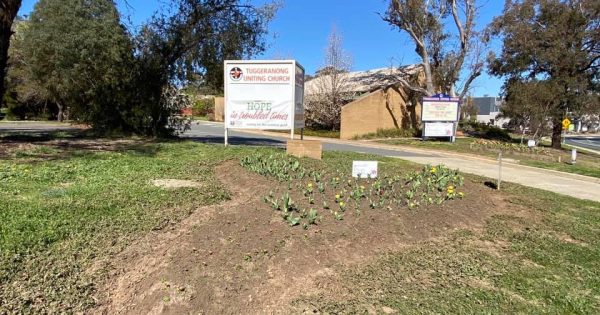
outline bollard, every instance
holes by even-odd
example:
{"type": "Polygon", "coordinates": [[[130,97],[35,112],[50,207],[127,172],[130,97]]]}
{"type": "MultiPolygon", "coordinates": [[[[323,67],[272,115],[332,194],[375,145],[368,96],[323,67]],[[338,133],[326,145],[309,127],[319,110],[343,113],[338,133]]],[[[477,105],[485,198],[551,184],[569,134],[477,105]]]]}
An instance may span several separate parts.
{"type": "Polygon", "coordinates": [[[571,163],[573,166],[576,162],[577,155],[577,151],[576,149],[572,149],[571,156],[571,163]]]}
{"type": "Polygon", "coordinates": [[[502,153],[500,150],[498,157],[499,169],[497,185],[497,190],[501,190],[500,189],[502,174],[502,153]]]}

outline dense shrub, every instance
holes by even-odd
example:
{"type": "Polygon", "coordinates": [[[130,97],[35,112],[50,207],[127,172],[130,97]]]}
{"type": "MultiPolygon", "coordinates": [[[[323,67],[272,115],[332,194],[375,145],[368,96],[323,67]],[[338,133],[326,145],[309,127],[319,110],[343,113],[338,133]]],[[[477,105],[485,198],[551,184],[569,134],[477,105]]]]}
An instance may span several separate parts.
{"type": "Polygon", "coordinates": [[[379,128],[376,132],[357,136],[354,137],[354,139],[364,139],[387,138],[407,138],[416,137],[420,136],[420,132],[417,130],[411,128],[409,129],[392,128],[388,129],[383,129],[379,128]]]}
{"type": "Polygon", "coordinates": [[[511,141],[511,137],[507,130],[502,129],[495,126],[492,126],[474,121],[461,121],[459,124],[459,129],[463,131],[464,133],[474,137],[483,138],[492,140],[507,141],[511,141]]]}
{"type": "Polygon", "coordinates": [[[214,98],[204,98],[196,100],[193,104],[192,111],[192,112],[194,116],[207,116],[212,113],[214,112],[214,107],[215,105],[214,98]]]}

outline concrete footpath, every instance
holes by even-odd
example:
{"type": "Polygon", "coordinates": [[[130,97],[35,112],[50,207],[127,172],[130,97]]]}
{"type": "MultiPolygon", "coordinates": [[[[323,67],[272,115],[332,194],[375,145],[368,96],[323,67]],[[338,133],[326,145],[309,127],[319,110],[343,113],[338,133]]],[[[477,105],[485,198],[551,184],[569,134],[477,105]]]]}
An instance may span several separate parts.
{"type": "MultiPolygon", "coordinates": [[[[503,162],[502,169],[502,181],[520,184],[578,198],[600,202],[600,178],[586,176],[526,166],[508,162],[503,162]]],[[[388,145],[366,141],[344,140],[315,137],[303,137],[307,140],[319,140],[325,143],[345,144],[360,147],[390,151],[413,152],[414,156],[409,155],[400,157],[394,156],[389,157],[399,158],[421,164],[444,164],[452,168],[456,168],[463,172],[496,179],[498,178],[498,162],[488,158],[434,150],[419,149],[405,146],[388,145]]],[[[250,132],[280,138],[286,138],[281,133],[271,132],[252,131],[250,132]]]]}

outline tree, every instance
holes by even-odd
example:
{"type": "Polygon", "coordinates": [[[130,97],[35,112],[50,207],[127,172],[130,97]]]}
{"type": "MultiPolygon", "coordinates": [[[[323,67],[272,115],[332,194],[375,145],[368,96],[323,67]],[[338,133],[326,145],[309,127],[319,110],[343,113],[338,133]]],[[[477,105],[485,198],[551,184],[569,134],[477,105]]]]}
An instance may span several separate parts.
{"type": "Polygon", "coordinates": [[[75,120],[91,124],[96,130],[106,132],[121,131],[154,136],[169,135],[182,123],[177,117],[182,107],[189,103],[178,87],[185,86],[191,81],[198,81],[202,84],[222,91],[223,59],[249,57],[265,49],[264,36],[267,32],[266,23],[272,18],[277,6],[272,4],[259,7],[243,4],[238,0],[171,0],[169,9],[154,16],[135,34],[130,34],[120,22],[120,17],[113,0],[40,0],[36,5],[24,35],[23,54],[28,71],[41,91],[54,103],[60,107],[59,119],[67,115],[75,120]]]}
{"type": "Polygon", "coordinates": [[[334,28],[329,35],[328,42],[325,50],[324,63],[323,67],[316,72],[316,77],[313,81],[314,90],[307,97],[306,106],[307,118],[310,124],[318,126],[320,128],[336,130],[340,129],[341,110],[342,106],[349,102],[352,96],[352,92],[349,88],[348,72],[351,68],[351,58],[347,52],[343,49],[342,37],[334,28]]]}
{"type": "Polygon", "coordinates": [[[39,87],[37,83],[33,78],[29,67],[24,58],[24,33],[30,24],[28,20],[18,17],[13,24],[13,34],[8,54],[9,60],[7,67],[6,80],[6,89],[4,101],[10,115],[21,119],[25,119],[42,115],[48,118],[55,114],[53,103],[49,102],[49,97],[45,94],[45,90],[39,87]]]}
{"type": "Polygon", "coordinates": [[[484,65],[482,55],[484,51],[483,42],[475,30],[475,17],[478,11],[474,0],[464,0],[460,1],[452,0],[390,0],[387,11],[381,16],[383,20],[409,35],[415,46],[415,50],[421,61],[425,78],[425,88],[416,85],[398,78],[406,87],[426,95],[441,93],[458,96],[462,99],[468,92],[471,84],[482,72],[484,65]],[[446,20],[452,20],[458,35],[458,41],[445,28],[446,20]],[[466,61],[469,61],[467,75],[461,88],[457,91],[457,84],[461,78],[462,71],[467,68],[466,61]]]}
{"type": "Polygon", "coordinates": [[[279,6],[275,2],[259,7],[243,4],[238,0],[173,0],[171,4],[175,14],[169,15],[160,14],[153,17],[142,29],[135,39],[135,78],[132,84],[136,92],[134,100],[136,104],[127,116],[130,125],[135,126],[138,133],[156,135],[170,133],[174,115],[178,112],[180,105],[165,107],[165,104],[177,105],[177,103],[164,101],[164,95],[172,94],[173,86],[184,85],[193,78],[200,78],[201,84],[217,90],[223,90],[223,60],[228,59],[243,59],[264,51],[265,47],[264,37],[267,33],[267,25],[279,6]]]}
{"type": "Polygon", "coordinates": [[[530,121],[536,129],[543,130],[548,123],[552,129],[552,147],[561,148],[562,121],[567,112],[577,112],[593,104],[597,111],[599,106],[597,99],[600,62],[600,2],[592,0],[528,0],[514,1],[510,0],[505,3],[503,14],[495,19],[490,29],[492,34],[503,37],[503,46],[500,55],[491,62],[489,70],[492,74],[506,79],[503,89],[506,100],[506,105],[503,111],[505,116],[530,121]]]}
{"type": "Polygon", "coordinates": [[[132,46],[125,29],[120,23],[119,14],[113,1],[109,0],[40,0],[35,6],[23,35],[23,57],[28,68],[29,73],[39,89],[59,108],[58,121],[64,120],[70,113],[77,120],[102,125],[107,119],[118,120],[120,115],[111,111],[119,101],[118,97],[122,92],[123,84],[128,76],[129,62],[132,55],[132,46]]]}
{"type": "Polygon", "coordinates": [[[0,3],[0,98],[5,94],[5,79],[8,56],[8,51],[10,44],[10,40],[13,33],[12,30],[12,25],[21,6],[21,0],[1,0],[0,3]]]}

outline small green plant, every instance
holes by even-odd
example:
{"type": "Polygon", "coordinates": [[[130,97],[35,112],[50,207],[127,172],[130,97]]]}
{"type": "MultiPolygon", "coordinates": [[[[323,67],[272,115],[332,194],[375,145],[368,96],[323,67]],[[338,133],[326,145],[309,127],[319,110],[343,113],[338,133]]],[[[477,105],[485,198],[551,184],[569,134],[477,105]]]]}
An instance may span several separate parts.
{"type": "Polygon", "coordinates": [[[312,208],[309,211],[307,219],[308,224],[316,224],[316,223],[318,219],[318,213],[316,209],[312,208]]]}
{"type": "Polygon", "coordinates": [[[301,220],[301,218],[297,216],[296,217],[292,215],[288,215],[287,217],[287,221],[290,226],[295,226],[299,224],[301,220]]]}
{"type": "Polygon", "coordinates": [[[343,213],[338,213],[337,211],[333,213],[335,219],[339,221],[343,220],[343,213]]]}
{"type": "Polygon", "coordinates": [[[322,194],[325,192],[325,184],[323,182],[319,182],[317,186],[318,191],[322,194]]]}
{"type": "Polygon", "coordinates": [[[321,202],[324,210],[329,210],[337,220],[341,220],[348,206],[352,207],[359,216],[364,209],[386,209],[390,212],[399,207],[406,207],[413,209],[423,206],[440,205],[445,201],[463,198],[465,193],[459,190],[464,184],[464,178],[458,172],[443,165],[425,166],[420,170],[402,175],[398,174],[381,174],[378,178],[365,180],[353,178],[338,170],[328,177],[325,172],[306,169],[297,159],[279,155],[259,155],[242,158],[242,165],[260,174],[287,182],[288,190],[278,199],[273,197],[273,192],[263,199],[274,209],[282,211],[282,217],[290,226],[301,225],[306,229],[315,222],[317,215],[313,205],[321,202]],[[326,194],[327,185],[331,185],[336,193],[333,197],[335,204],[333,211],[328,203],[331,197],[326,194]],[[304,197],[296,204],[291,196],[295,191],[304,197]],[[307,177],[310,181],[306,182],[307,177]]]}

